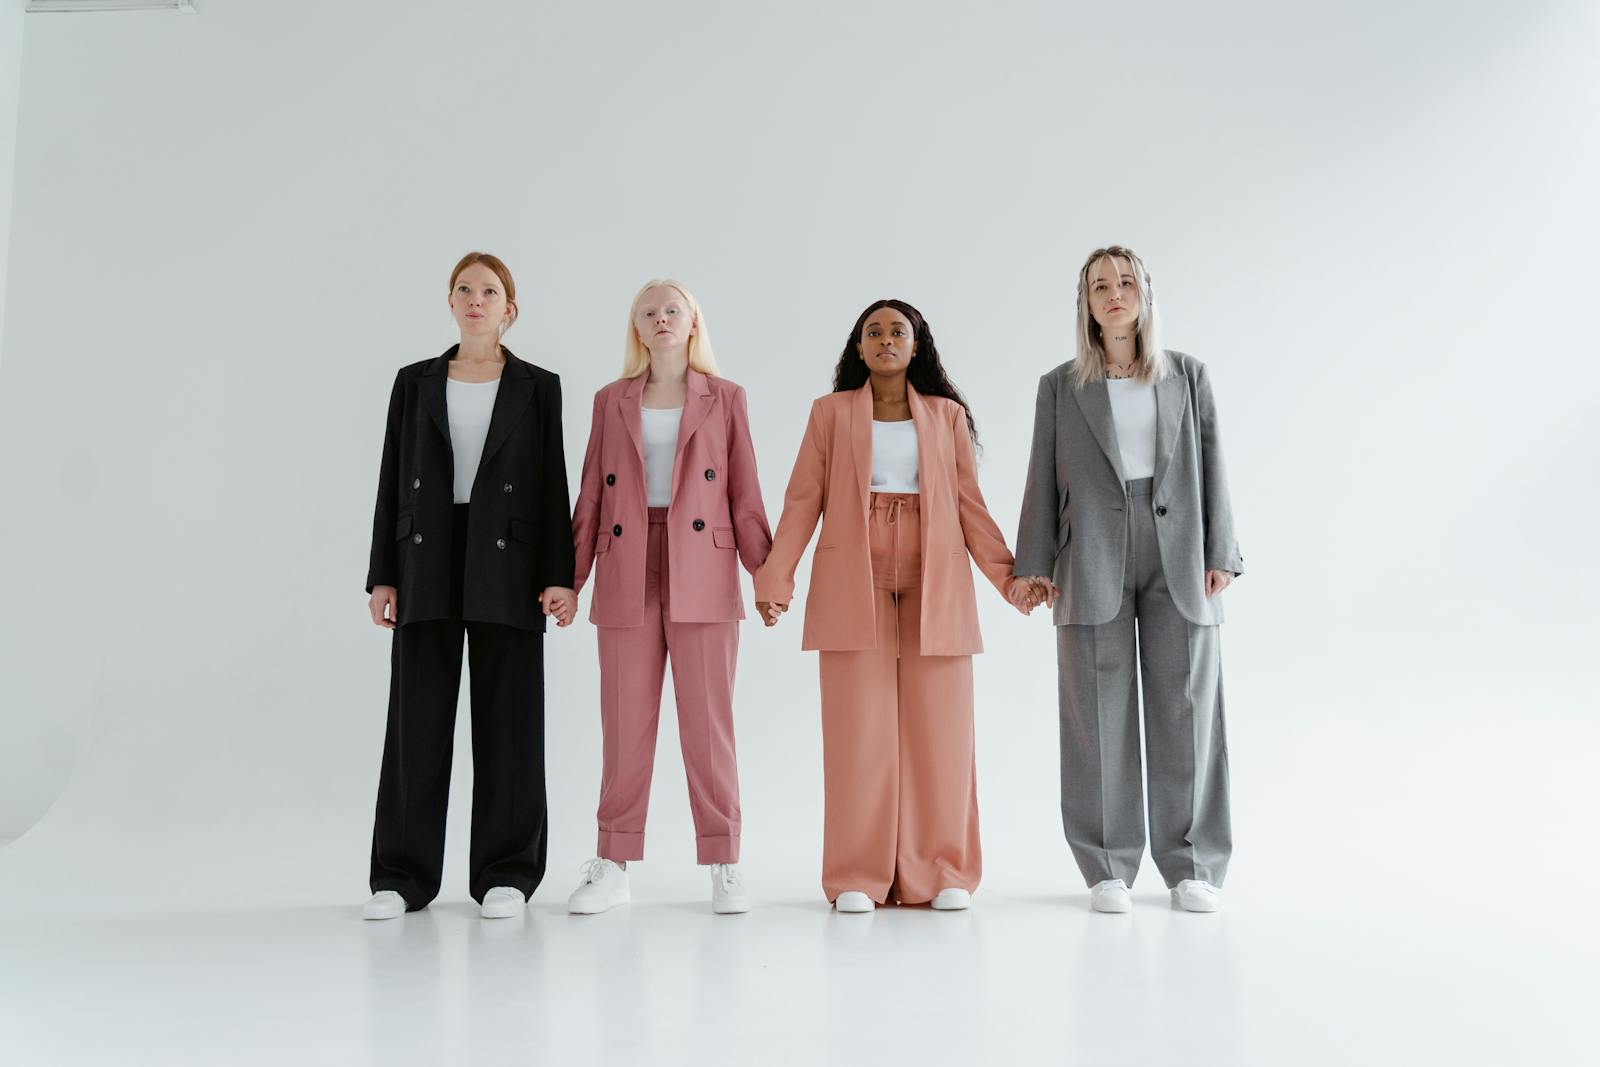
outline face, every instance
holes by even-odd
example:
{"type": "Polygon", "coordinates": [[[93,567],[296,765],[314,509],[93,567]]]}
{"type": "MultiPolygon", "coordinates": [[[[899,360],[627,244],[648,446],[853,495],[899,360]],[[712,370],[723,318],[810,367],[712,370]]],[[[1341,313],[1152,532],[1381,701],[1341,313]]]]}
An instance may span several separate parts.
{"type": "Polygon", "coordinates": [[[637,302],[634,314],[634,327],[642,343],[651,351],[661,351],[686,346],[694,333],[696,325],[692,308],[681,292],[672,286],[654,286],[644,292],[637,302]]]}
{"type": "Polygon", "coordinates": [[[1091,266],[1088,275],[1088,302],[1091,315],[1102,330],[1108,332],[1114,328],[1128,330],[1135,328],[1141,308],[1141,303],[1131,264],[1126,258],[1105,256],[1091,266]]]}
{"type": "Polygon", "coordinates": [[[915,352],[914,330],[908,316],[895,308],[886,306],[873,311],[863,325],[858,342],[858,352],[872,374],[891,376],[904,375],[915,352]]]}
{"type": "Polygon", "coordinates": [[[460,271],[449,299],[449,305],[463,336],[497,336],[511,320],[511,308],[498,275],[482,263],[475,263],[460,271]]]}

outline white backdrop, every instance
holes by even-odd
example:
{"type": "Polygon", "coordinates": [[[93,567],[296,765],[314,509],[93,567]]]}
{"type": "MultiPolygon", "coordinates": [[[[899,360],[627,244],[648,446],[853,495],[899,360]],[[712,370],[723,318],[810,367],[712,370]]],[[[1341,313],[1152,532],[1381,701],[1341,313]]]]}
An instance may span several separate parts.
{"type": "MultiPolygon", "coordinates": [[[[0,892],[18,907],[103,890],[108,869],[128,897],[182,903],[215,892],[351,904],[362,898],[386,692],[388,638],[368,623],[362,586],[386,395],[396,366],[436,354],[455,339],[443,301],[449,266],[468,248],[497,251],[516,271],[523,313],[507,344],[563,376],[569,468],[575,483],[591,393],[617,373],[627,300],[644,278],[670,272],[701,296],[725,373],[748,387],[765,492],[773,523],[809,401],[821,393],[856,312],[879,295],[906,297],[925,311],[983,435],[982,485],[1001,527],[1014,533],[1036,377],[1070,355],[1073,275],[1087,249],[1112,240],[1138,247],[1152,267],[1171,345],[1204,358],[1213,371],[1248,574],[1230,592],[1225,654],[1239,852],[1235,880],[1364,871],[1376,846],[1410,876],[1461,877],[1460,857],[1502,847],[1592,884],[1594,852],[1566,853],[1587,826],[1574,777],[1594,743],[1596,363],[1586,314],[1596,279],[1600,15],[1586,3],[1403,5],[1137,5],[893,3],[590,5],[205,2],[197,16],[32,17],[25,46],[0,396],[0,838],[35,828],[0,854],[0,892]]],[[[988,652],[979,662],[979,776],[989,884],[1076,884],[1057,823],[1053,635],[979,587],[988,652]]],[[[743,628],[738,710],[748,869],[761,881],[815,894],[821,798],[815,671],[793,613],[777,631],[743,628]]],[[[592,846],[599,754],[594,635],[585,623],[547,636],[552,874],[541,894],[562,893],[592,846]]],[[[670,715],[664,718],[646,871],[688,870],[693,843],[670,715]]],[[[445,895],[465,893],[466,758],[459,760],[445,895]]]]}

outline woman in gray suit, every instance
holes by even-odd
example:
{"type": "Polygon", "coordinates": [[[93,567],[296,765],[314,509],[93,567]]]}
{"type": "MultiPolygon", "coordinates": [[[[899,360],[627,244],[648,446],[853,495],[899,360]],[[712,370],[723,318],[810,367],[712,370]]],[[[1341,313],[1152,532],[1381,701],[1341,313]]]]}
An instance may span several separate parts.
{"type": "Polygon", "coordinates": [[[1051,603],[1057,635],[1063,824],[1095,911],[1126,912],[1145,843],[1138,690],[1142,688],[1144,733],[1149,762],[1150,851],[1178,906],[1191,911],[1217,911],[1232,844],[1219,644],[1220,594],[1244,568],[1235,538],[1209,377],[1202,362],[1160,347],[1155,302],[1147,269],[1131,248],[1112,246],[1091,252],[1078,276],[1077,357],[1040,378],[1030,462],[1018,534],[1015,574],[1035,579],[1023,601],[1051,603]]]}

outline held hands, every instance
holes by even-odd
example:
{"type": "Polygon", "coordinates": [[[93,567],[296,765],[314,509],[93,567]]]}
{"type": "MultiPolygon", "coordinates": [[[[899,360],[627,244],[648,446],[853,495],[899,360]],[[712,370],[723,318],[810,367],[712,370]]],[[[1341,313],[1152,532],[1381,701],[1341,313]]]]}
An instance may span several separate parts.
{"type": "Polygon", "coordinates": [[[1014,577],[1008,583],[1007,600],[1024,615],[1029,615],[1033,609],[1041,604],[1052,607],[1058,593],[1051,580],[1041,577],[1014,577]]]}
{"type": "Polygon", "coordinates": [[[369,602],[369,610],[373,624],[388,629],[396,628],[397,612],[397,588],[392,586],[374,585],[369,602]]]}
{"type": "Polygon", "coordinates": [[[1231,572],[1213,569],[1206,572],[1205,583],[1205,594],[1208,599],[1230,586],[1234,576],[1231,572]]]}
{"type": "Polygon", "coordinates": [[[769,628],[775,625],[780,615],[789,609],[789,605],[785,603],[780,603],[758,600],[756,604],[758,612],[765,626],[769,628]]]}
{"type": "Polygon", "coordinates": [[[571,624],[575,617],[578,597],[573,589],[562,587],[548,587],[540,594],[539,599],[544,614],[555,618],[558,626],[563,628],[571,624]]]}

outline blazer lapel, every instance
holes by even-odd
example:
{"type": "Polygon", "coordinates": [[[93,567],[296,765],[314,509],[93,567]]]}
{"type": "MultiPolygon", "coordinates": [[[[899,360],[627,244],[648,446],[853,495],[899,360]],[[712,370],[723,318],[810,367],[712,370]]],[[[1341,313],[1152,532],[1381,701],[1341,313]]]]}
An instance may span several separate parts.
{"type": "Polygon", "coordinates": [[[528,365],[514,356],[509,350],[505,350],[505,362],[492,411],[479,468],[488,462],[507,439],[531,400],[534,392],[533,374],[528,365]]]}
{"type": "MultiPolygon", "coordinates": [[[[907,385],[908,401],[917,438],[921,554],[924,561],[930,558],[928,547],[933,515],[937,508],[943,483],[939,480],[941,474],[955,475],[954,456],[947,458],[943,448],[945,438],[942,428],[925,400],[908,380],[907,385]]],[[[958,432],[965,432],[964,418],[958,432]]],[[[953,510],[959,515],[959,502],[953,510]]]]}
{"type": "Polygon", "coordinates": [[[636,473],[642,478],[644,470],[644,460],[641,423],[642,389],[647,374],[641,374],[629,380],[625,388],[618,394],[617,405],[620,417],[632,441],[634,454],[638,462],[636,473]]]}
{"type": "Polygon", "coordinates": [[[850,433],[859,499],[864,515],[868,509],[870,501],[871,468],[872,452],[871,444],[873,405],[870,380],[857,390],[850,406],[850,433]]]}
{"type": "Polygon", "coordinates": [[[1176,445],[1184,411],[1187,406],[1187,379],[1180,373],[1175,372],[1155,385],[1157,413],[1156,457],[1154,471],[1153,486],[1158,489],[1168,468],[1176,445]]]}
{"type": "Polygon", "coordinates": [[[448,450],[451,446],[446,399],[446,384],[449,364],[458,351],[459,346],[453,346],[443,354],[432,361],[419,378],[418,391],[425,407],[444,440],[448,450]]]}
{"type": "MultiPolygon", "coordinates": [[[[908,381],[907,385],[908,403],[916,431],[918,450],[918,476],[919,490],[924,502],[929,501],[930,493],[936,497],[937,476],[930,478],[930,470],[943,470],[942,462],[930,463],[930,457],[941,441],[937,420],[933,416],[926,401],[908,381]]],[[[931,456],[936,461],[943,461],[943,455],[931,456]]]]}
{"type": "Polygon", "coordinates": [[[681,468],[688,441],[709,416],[713,405],[712,392],[705,375],[691,368],[687,372],[687,393],[676,442],[671,491],[674,500],[680,482],[681,468]]]}
{"type": "Polygon", "coordinates": [[[1110,462],[1120,484],[1126,481],[1120,461],[1120,451],[1115,434],[1114,422],[1110,406],[1108,389],[1103,379],[1071,390],[1095,439],[1110,462]]]}

